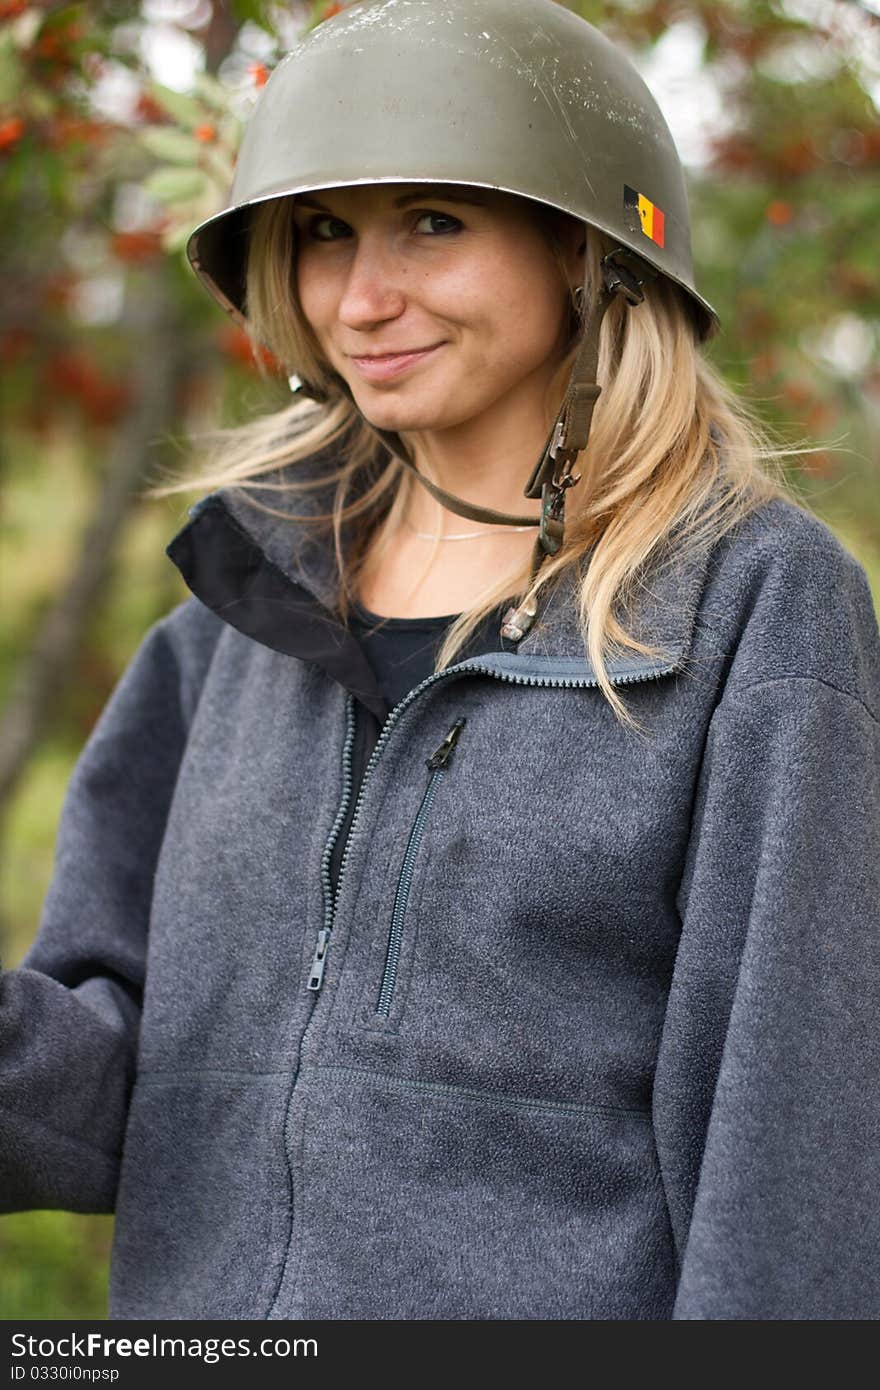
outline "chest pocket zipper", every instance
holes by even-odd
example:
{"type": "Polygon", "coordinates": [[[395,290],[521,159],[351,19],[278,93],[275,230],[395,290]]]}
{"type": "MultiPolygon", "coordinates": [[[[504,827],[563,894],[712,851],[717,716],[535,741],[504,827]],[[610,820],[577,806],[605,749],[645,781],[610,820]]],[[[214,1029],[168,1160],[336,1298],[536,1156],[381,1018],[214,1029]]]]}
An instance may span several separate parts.
{"type": "Polygon", "coordinates": [[[402,943],[405,918],[412,879],[420,845],[435,796],[449,764],[452,755],[466,721],[461,717],[454,724],[439,747],[426,761],[430,774],[427,786],[409,836],[395,895],[382,978],[376,1010],[377,1016],[389,1017],[395,986],[402,943]]]}

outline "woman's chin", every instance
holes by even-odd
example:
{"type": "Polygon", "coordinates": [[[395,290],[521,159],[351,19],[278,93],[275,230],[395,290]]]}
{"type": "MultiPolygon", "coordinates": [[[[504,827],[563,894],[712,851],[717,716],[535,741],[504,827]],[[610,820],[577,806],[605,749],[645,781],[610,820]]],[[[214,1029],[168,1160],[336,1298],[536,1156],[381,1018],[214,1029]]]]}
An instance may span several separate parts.
{"type": "Polygon", "coordinates": [[[397,433],[443,429],[448,426],[446,413],[434,406],[394,398],[388,393],[358,390],[353,392],[355,401],[364,418],[376,429],[397,433]]]}

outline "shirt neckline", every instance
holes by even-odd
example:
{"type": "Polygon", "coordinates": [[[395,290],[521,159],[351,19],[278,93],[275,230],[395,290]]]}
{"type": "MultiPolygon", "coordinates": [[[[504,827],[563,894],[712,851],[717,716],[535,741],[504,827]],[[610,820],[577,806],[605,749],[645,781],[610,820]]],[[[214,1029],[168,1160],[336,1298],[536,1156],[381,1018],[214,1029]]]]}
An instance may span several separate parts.
{"type": "Polygon", "coordinates": [[[351,603],[351,609],[355,618],[372,626],[380,624],[386,627],[416,629],[433,629],[443,626],[447,626],[458,618],[460,614],[408,618],[392,617],[376,614],[354,599],[351,603]]]}

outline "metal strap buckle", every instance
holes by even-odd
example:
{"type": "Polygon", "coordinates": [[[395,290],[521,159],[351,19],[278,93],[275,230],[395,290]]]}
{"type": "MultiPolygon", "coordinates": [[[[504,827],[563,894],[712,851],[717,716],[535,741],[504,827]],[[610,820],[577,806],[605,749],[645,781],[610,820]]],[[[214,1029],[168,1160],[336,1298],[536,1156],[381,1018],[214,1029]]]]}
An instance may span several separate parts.
{"type": "Polygon", "coordinates": [[[565,419],[560,419],[557,423],[549,450],[549,454],[557,465],[552,476],[552,485],[558,492],[576,484],[581,479],[581,474],[572,474],[571,470],[579,452],[575,449],[567,448],[565,444],[565,419]]]}
{"type": "Polygon", "coordinates": [[[621,292],[628,303],[635,305],[644,301],[644,295],[642,287],[646,280],[655,278],[656,270],[644,263],[638,262],[639,271],[643,272],[642,279],[637,275],[632,265],[627,265],[619,257],[629,255],[632,259],[636,259],[634,253],[627,252],[626,248],[619,247],[607,254],[601,262],[604,281],[609,292],[616,293],[621,292]]]}

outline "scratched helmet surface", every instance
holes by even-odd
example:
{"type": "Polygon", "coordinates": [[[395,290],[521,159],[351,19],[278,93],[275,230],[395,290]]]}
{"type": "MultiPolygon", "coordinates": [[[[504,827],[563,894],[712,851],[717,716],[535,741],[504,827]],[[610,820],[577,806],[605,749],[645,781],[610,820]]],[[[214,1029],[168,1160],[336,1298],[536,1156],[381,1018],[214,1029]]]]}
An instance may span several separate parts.
{"type": "Polygon", "coordinates": [[[702,338],[719,326],[714,309],[696,290],[692,268],[690,221],[683,171],[668,125],[636,68],[599,30],[551,0],[364,0],[318,26],[282,59],[263,89],[246,126],[227,208],[195,228],[187,243],[188,260],[211,293],[235,318],[245,318],[245,268],[250,207],[267,199],[347,185],[381,182],[454,183],[506,191],[554,206],[611,236],[683,289],[702,338]]]}

